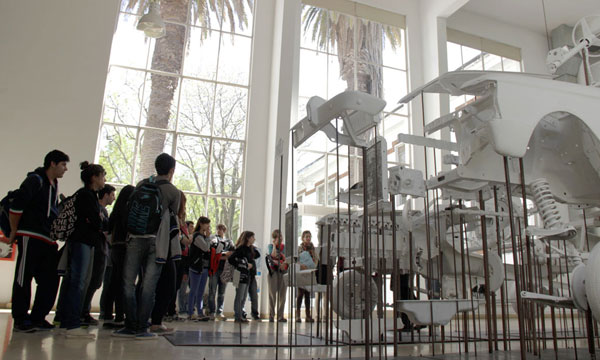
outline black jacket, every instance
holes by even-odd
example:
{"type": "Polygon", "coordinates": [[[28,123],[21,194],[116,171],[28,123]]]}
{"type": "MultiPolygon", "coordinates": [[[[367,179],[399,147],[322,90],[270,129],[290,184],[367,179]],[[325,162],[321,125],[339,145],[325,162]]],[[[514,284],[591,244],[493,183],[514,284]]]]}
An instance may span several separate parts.
{"type": "Polygon", "coordinates": [[[256,275],[256,264],[255,260],[261,255],[257,252],[255,247],[251,248],[247,246],[241,246],[236,248],[232,255],[228,259],[229,263],[235,267],[241,274],[240,279],[240,283],[247,283],[250,276],[256,275]],[[248,270],[248,264],[252,264],[252,269],[248,270]]]}
{"type": "Polygon", "coordinates": [[[98,200],[97,193],[85,187],[77,191],[77,197],[75,201],[75,211],[77,218],[73,232],[67,241],[79,242],[91,246],[101,246],[105,240],[105,236],[102,232],[102,221],[100,213],[101,209],[98,200]]]}
{"type": "Polygon", "coordinates": [[[32,238],[38,239],[50,244],[56,244],[54,240],[50,238],[50,232],[51,224],[58,214],[57,200],[58,182],[52,185],[49,180],[44,169],[40,167],[34,171],[29,173],[17,191],[14,199],[11,204],[10,212],[16,214],[21,214],[16,236],[28,236],[32,238]]]}

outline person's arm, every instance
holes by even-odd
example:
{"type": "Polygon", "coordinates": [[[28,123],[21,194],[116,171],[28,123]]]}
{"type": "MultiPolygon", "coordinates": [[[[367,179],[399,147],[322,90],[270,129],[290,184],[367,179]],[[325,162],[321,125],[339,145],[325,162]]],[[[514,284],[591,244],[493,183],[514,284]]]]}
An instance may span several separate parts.
{"type": "Polygon", "coordinates": [[[200,233],[196,233],[194,234],[193,243],[194,245],[204,252],[206,252],[210,251],[210,240],[202,234],[200,233]]]}
{"type": "Polygon", "coordinates": [[[102,220],[100,214],[100,210],[98,206],[98,202],[94,194],[86,191],[79,194],[76,201],[76,209],[78,218],[84,220],[90,230],[94,232],[99,231],[97,232],[102,232],[102,220]]]}

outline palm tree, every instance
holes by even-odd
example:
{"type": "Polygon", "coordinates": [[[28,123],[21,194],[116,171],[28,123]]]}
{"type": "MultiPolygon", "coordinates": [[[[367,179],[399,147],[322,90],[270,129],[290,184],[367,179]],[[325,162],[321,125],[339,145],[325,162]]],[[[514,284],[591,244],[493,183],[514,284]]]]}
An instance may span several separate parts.
{"type": "Polygon", "coordinates": [[[362,19],[354,19],[345,15],[332,11],[311,6],[305,6],[303,17],[303,29],[305,33],[310,33],[313,41],[316,41],[320,49],[326,49],[328,45],[336,48],[337,52],[341,78],[346,81],[349,90],[359,90],[379,97],[383,97],[382,82],[382,54],[385,38],[394,50],[401,45],[401,32],[400,28],[382,24],[362,19]],[[354,61],[355,57],[357,69],[357,84],[354,83],[354,61]],[[355,44],[359,44],[355,55],[355,44]],[[355,26],[357,31],[355,37],[355,26]]]}
{"type": "MultiPolygon", "coordinates": [[[[400,46],[402,37],[400,28],[382,24],[367,20],[355,18],[332,11],[312,6],[304,5],[302,21],[304,34],[309,34],[321,50],[326,50],[329,45],[336,49],[340,72],[340,78],[347,82],[347,90],[357,90],[371,94],[378,97],[383,98],[382,63],[382,55],[385,39],[394,50],[400,46]],[[354,73],[356,63],[356,84],[354,73]]],[[[362,167],[356,157],[350,157],[350,164],[352,168],[349,186],[353,185],[362,178],[362,167]]],[[[350,149],[350,156],[358,155],[358,149],[350,149]]]]}
{"type": "MultiPolygon", "coordinates": [[[[152,57],[152,69],[174,74],[181,73],[186,40],[185,35],[185,27],[175,24],[187,24],[190,14],[194,23],[204,27],[205,31],[202,33],[201,40],[206,39],[210,32],[211,20],[211,14],[221,25],[226,17],[233,33],[236,27],[243,29],[248,25],[245,3],[253,10],[253,0],[161,0],[160,8],[162,17],[166,22],[166,36],[157,39],[152,57]]],[[[158,75],[154,73],[150,76],[152,82],[147,115],[146,126],[161,129],[168,129],[172,103],[179,79],[173,76],[158,75]]],[[[167,133],[159,131],[146,131],[141,146],[140,155],[139,178],[147,177],[154,172],[154,160],[163,150],[167,133]]],[[[149,4],[151,0],[125,0],[128,10],[136,9],[139,14],[143,13],[149,4]]]]}

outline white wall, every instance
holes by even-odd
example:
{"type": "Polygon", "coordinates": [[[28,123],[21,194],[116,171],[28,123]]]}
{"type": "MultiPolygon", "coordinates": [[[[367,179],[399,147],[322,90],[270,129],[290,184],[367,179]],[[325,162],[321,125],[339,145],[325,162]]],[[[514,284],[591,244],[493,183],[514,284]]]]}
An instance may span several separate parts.
{"type": "Polygon", "coordinates": [[[447,27],[520,48],[521,52],[524,71],[530,73],[547,74],[545,63],[546,56],[548,51],[547,41],[545,36],[524,28],[500,22],[496,20],[463,10],[459,10],[447,19],[447,27]]]}
{"type": "MultiPolygon", "coordinates": [[[[8,190],[18,187],[27,172],[42,164],[44,155],[54,148],[60,149],[71,155],[70,169],[60,183],[62,193],[70,194],[80,187],[78,163],[84,160],[93,160],[97,138],[110,49],[118,8],[117,0],[98,1],[88,0],[71,1],[67,0],[42,1],[1,0],[0,5],[0,128],[0,151],[4,169],[0,181],[0,192],[2,197],[8,190]]],[[[14,266],[14,262],[0,261],[0,305],[10,301],[14,266]]]]}

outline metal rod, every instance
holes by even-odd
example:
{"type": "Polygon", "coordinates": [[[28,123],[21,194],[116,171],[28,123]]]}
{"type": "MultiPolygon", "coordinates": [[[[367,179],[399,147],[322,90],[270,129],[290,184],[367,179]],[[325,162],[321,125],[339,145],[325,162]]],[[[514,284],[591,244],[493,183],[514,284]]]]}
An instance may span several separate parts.
{"type": "MultiPolygon", "coordinates": [[[[363,239],[364,251],[363,249],[364,257],[364,283],[366,288],[370,282],[370,263],[368,249],[369,251],[369,234],[368,207],[367,198],[368,182],[367,171],[368,171],[366,162],[367,156],[367,151],[366,147],[362,147],[362,164],[363,172],[362,176],[363,180],[363,239]]],[[[364,315],[365,321],[364,320],[365,327],[364,331],[365,337],[365,359],[370,359],[371,355],[370,332],[370,316],[371,318],[370,309],[370,297],[366,296],[366,310],[364,315]]]]}
{"type": "Polygon", "coordinates": [[[521,292],[520,276],[518,260],[518,256],[515,256],[515,252],[517,248],[516,243],[514,224],[514,218],[511,187],[510,176],[510,172],[508,162],[508,157],[504,156],[504,167],[506,183],[507,199],[509,215],[511,242],[513,250],[515,281],[517,304],[517,312],[519,329],[520,353],[522,360],[526,360],[525,349],[525,343],[523,335],[524,333],[524,326],[522,316],[522,301],[520,292],[521,292]]]}
{"type": "MultiPolygon", "coordinates": [[[[503,343],[503,350],[505,351],[508,349],[507,342],[506,313],[505,312],[505,286],[507,277],[506,276],[506,265],[504,261],[502,261],[505,274],[505,279],[501,287],[501,311],[502,321],[503,343]]],[[[496,231],[497,247],[497,252],[501,259],[503,259],[501,248],[501,244],[504,243],[501,231],[500,230],[500,219],[497,215],[495,218],[496,231]]],[[[499,211],[498,197],[497,192],[497,187],[493,185],[494,205],[495,212],[499,211]]]]}
{"type": "MultiPolygon", "coordinates": [[[[487,236],[487,232],[486,217],[482,215],[480,219],[481,224],[483,252],[484,272],[485,293],[486,307],[487,334],[488,344],[488,352],[491,353],[493,352],[492,332],[490,301],[490,286],[489,282],[490,277],[489,270],[489,260],[487,236]]],[[[479,192],[479,204],[481,210],[485,210],[485,202],[483,198],[483,192],[481,189],[479,192]]]]}

